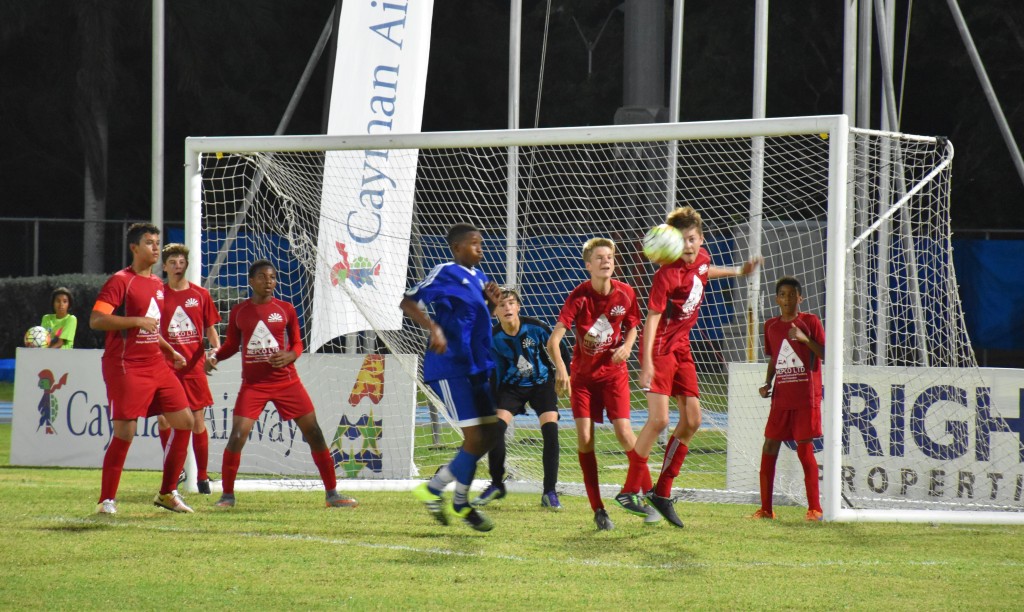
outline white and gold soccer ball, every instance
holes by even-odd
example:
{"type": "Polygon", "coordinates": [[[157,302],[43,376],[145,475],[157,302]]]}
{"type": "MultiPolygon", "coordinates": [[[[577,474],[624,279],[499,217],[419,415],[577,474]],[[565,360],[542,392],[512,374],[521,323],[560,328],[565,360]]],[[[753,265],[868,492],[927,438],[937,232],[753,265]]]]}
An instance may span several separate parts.
{"type": "Polygon", "coordinates": [[[36,348],[47,347],[50,342],[50,335],[47,329],[41,326],[34,326],[27,330],[24,336],[24,345],[27,347],[36,348]]]}
{"type": "Polygon", "coordinates": [[[642,243],[644,255],[654,263],[663,265],[673,263],[681,257],[684,249],[684,240],[681,232],[673,226],[666,224],[661,224],[650,229],[643,239],[642,243]]]}

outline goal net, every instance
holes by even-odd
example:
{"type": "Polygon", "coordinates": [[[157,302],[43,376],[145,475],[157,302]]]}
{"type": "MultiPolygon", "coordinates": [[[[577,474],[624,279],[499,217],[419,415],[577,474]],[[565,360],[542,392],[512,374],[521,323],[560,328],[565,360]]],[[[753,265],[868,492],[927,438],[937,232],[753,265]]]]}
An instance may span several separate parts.
{"type": "MultiPolygon", "coordinates": [[[[468,221],[481,229],[485,239],[484,271],[500,284],[514,286],[523,297],[522,314],[553,324],[568,292],[587,279],[580,248],[592,236],[610,237],[617,243],[617,278],[636,288],[643,312],[655,267],[640,254],[640,237],[677,205],[692,204],[705,220],[705,246],[716,266],[734,266],[759,253],[766,264],[750,279],[710,281],[691,341],[698,370],[703,420],[677,482],[682,499],[757,504],[760,455],[769,403],[757,394],[765,373],[761,323],[776,314],[774,282],[791,274],[803,283],[803,310],[817,314],[826,325],[824,439],[815,441],[827,519],[974,520],[987,515],[1014,521],[1022,507],[1022,452],[1015,399],[977,365],[964,327],[950,248],[949,197],[952,145],[940,139],[849,129],[844,116],[592,128],[340,137],[188,138],[186,239],[202,256],[202,278],[226,319],[231,306],[248,296],[246,269],[254,259],[268,258],[278,267],[278,296],[296,305],[308,353],[298,362],[346,488],[409,486],[450,460],[461,437],[420,375],[427,334],[400,313],[402,292],[451,257],[443,237],[452,224],[468,221]]],[[[288,486],[309,486],[316,471],[300,435],[268,408],[244,451],[241,471],[288,486]]],[[[507,434],[509,487],[513,490],[541,491],[541,436],[536,414],[519,415],[507,434]]],[[[212,380],[216,404],[207,414],[215,472],[239,379],[228,361],[212,380]]],[[[560,492],[583,494],[575,431],[567,399],[560,400],[560,492]]],[[[609,424],[596,427],[598,466],[606,494],[619,490],[628,464],[609,424]]],[[[802,472],[792,448],[783,446],[776,477],[776,504],[806,505],[802,472]]],[[[638,432],[646,420],[646,399],[633,382],[632,423],[638,432]]],[[[656,445],[649,464],[656,478],[663,450],[656,445]]],[[[638,344],[629,365],[634,378],[638,370],[638,344]]],[[[481,462],[476,478],[487,478],[486,460],[481,462]]]]}

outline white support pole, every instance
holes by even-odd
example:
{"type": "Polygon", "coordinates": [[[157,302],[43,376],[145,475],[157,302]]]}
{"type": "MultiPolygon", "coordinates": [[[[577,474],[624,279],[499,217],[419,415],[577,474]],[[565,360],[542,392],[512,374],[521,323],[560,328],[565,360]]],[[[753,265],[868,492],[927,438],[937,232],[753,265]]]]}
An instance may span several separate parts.
{"type": "MultiPolygon", "coordinates": [[[[756,0],[755,8],[752,118],[763,119],[766,115],[767,49],[768,39],[768,0],[756,0]]],[[[761,244],[763,220],[763,194],[765,137],[753,137],[752,144],[750,190],[750,205],[748,219],[748,257],[760,256],[761,252],[761,244]]],[[[758,352],[758,333],[760,309],[760,284],[761,272],[749,276],[747,281],[746,328],[746,355],[748,363],[756,361],[758,352]]]]}
{"type": "MultiPolygon", "coordinates": [[[[851,124],[855,124],[857,114],[858,24],[858,0],[844,0],[843,91],[843,114],[847,115],[851,124]]],[[[864,248],[848,256],[847,265],[848,291],[848,303],[852,311],[847,318],[847,337],[864,337],[865,298],[868,294],[864,275],[866,270],[864,248]]],[[[848,182],[847,196],[848,224],[854,230],[859,227],[861,207],[856,205],[857,178],[861,175],[855,167],[853,179],[848,182]]],[[[849,155],[854,166],[858,165],[857,139],[851,137],[849,155]]],[[[851,356],[858,360],[861,355],[853,356],[851,348],[851,356]]]]}
{"type": "MultiPolygon", "coordinates": [[[[506,258],[506,270],[505,285],[511,287],[516,286],[518,277],[518,146],[513,145],[508,147],[507,197],[506,258]]],[[[522,0],[512,0],[510,11],[509,76],[508,111],[508,129],[516,131],[519,127],[519,115],[522,7],[522,0]]]]}
{"type": "MultiPolygon", "coordinates": [[[[671,124],[680,121],[680,113],[682,54],[684,15],[684,8],[685,0],[673,0],[673,14],[670,58],[670,80],[668,120],[671,124]]],[[[669,141],[669,149],[666,188],[666,213],[671,212],[676,206],[676,189],[678,178],[678,141],[669,141]]]]}
{"type": "MultiPolygon", "coordinates": [[[[823,360],[824,388],[823,416],[824,442],[823,456],[824,461],[823,511],[825,520],[836,520],[841,508],[841,483],[843,383],[843,359],[845,340],[843,333],[845,315],[844,288],[846,280],[844,274],[828,273],[826,279],[825,356],[823,360]]],[[[828,213],[826,245],[827,271],[845,270],[846,250],[849,237],[846,225],[847,163],[849,128],[847,116],[840,114],[829,134],[828,213]]]]}
{"type": "Polygon", "coordinates": [[[951,12],[985,95],[1020,179],[1024,184],[1024,161],[998,99],[963,15],[956,0],[947,0],[951,12]]]}
{"type": "Polygon", "coordinates": [[[159,228],[163,230],[164,204],[163,196],[164,188],[163,166],[164,162],[164,129],[165,31],[165,21],[164,0],[152,0],[152,27],[151,122],[151,222],[159,228]]]}

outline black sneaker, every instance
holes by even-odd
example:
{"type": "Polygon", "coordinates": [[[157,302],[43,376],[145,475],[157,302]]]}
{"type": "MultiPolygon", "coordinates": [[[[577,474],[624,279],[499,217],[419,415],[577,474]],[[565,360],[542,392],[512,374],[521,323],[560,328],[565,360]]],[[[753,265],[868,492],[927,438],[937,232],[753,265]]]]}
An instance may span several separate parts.
{"type": "Polygon", "coordinates": [[[646,498],[647,503],[652,507],[671,524],[680,528],[684,527],[683,523],[676,513],[674,507],[675,499],[658,496],[653,490],[647,493],[646,498]]]}
{"type": "Polygon", "coordinates": [[[598,530],[607,530],[609,531],[614,529],[614,524],[609,517],[606,509],[602,508],[595,511],[594,520],[598,530]]]}
{"type": "Polygon", "coordinates": [[[200,480],[197,483],[198,494],[211,495],[210,480],[200,480]]]}
{"type": "Polygon", "coordinates": [[[470,505],[474,507],[482,507],[490,503],[490,502],[500,500],[506,496],[506,490],[504,484],[498,483],[499,484],[491,483],[477,498],[472,501],[470,505]]]}
{"type": "Polygon", "coordinates": [[[614,497],[617,504],[630,514],[642,517],[646,517],[647,513],[644,508],[640,496],[636,493],[628,493],[624,491],[614,497]]]}

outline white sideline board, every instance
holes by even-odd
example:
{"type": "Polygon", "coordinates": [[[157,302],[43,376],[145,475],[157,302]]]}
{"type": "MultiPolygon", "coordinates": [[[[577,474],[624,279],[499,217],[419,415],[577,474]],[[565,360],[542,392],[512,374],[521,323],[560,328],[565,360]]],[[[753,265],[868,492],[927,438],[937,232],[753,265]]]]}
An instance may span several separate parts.
{"type": "MultiPolygon", "coordinates": [[[[12,428],[11,465],[37,466],[100,467],[112,433],[101,369],[102,350],[54,350],[17,348],[12,428]],[[47,371],[55,382],[67,375],[66,383],[48,396],[41,385],[47,371]],[[41,406],[49,405],[52,396],[55,416],[48,424],[41,406]]],[[[364,355],[342,355],[304,354],[295,364],[314,403],[321,428],[330,443],[344,418],[352,424],[372,418],[380,431],[372,429],[387,444],[365,444],[357,427],[332,447],[340,476],[351,478],[409,478],[413,473],[412,461],[415,408],[415,385],[408,371],[415,371],[416,356],[400,355],[378,356],[383,362],[383,383],[375,394],[352,394],[368,357],[364,355]],[[365,446],[378,447],[380,460],[355,473],[351,456],[359,454],[365,446]],[[399,360],[410,360],[404,369],[399,360]],[[316,384],[323,379],[331,384],[316,384]]],[[[317,475],[306,444],[294,423],[281,421],[270,404],[256,424],[244,451],[240,471],[250,473],[317,475]]],[[[240,383],[240,358],[236,356],[220,364],[210,382],[215,404],[204,412],[210,436],[210,470],[219,471],[221,458],[231,426],[231,413],[240,383]]],[[[127,456],[126,469],[160,469],[162,458],[156,418],[139,419],[136,437],[127,456]]]]}
{"type": "MultiPolygon", "coordinates": [[[[918,504],[989,502],[1024,509],[1019,483],[1024,483],[1024,369],[974,368],[967,377],[962,370],[939,368],[848,366],[844,367],[843,420],[844,425],[843,466],[840,476],[842,493],[870,497],[875,494],[914,506],[918,504]],[[968,389],[963,382],[936,385],[935,381],[968,381],[976,381],[968,389]]],[[[730,363],[729,368],[729,423],[727,466],[727,487],[745,490],[758,490],[758,465],[770,403],[756,394],[764,380],[766,364],[730,363]],[[758,424],[740,428],[739,422],[758,424]]],[[[785,479],[799,484],[799,499],[804,503],[802,471],[795,452],[783,446],[777,466],[776,480],[785,479]]],[[[820,472],[822,463],[820,443],[815,446],[820,472]]]]}

